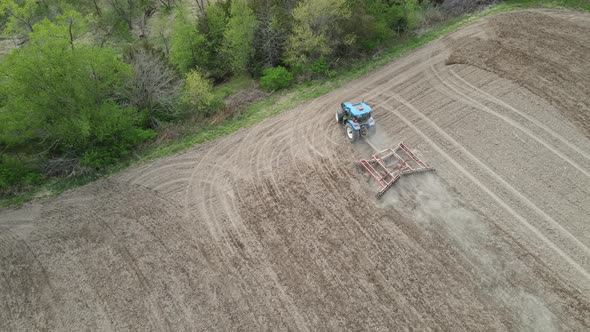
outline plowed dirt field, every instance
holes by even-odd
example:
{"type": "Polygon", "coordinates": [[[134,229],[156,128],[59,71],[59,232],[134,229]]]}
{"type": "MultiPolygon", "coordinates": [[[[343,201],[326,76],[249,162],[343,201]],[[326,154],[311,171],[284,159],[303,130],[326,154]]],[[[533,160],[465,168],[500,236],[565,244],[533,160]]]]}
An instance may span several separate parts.
{"type": "Polygon", "coordinates": [[[590,15],[570,11],[532,10],[501,14],[478,21],[333,92],[243,130],[170,157],[147,163],[53,198],[34,201],[21,208],[0,210],[0,331],[31,330],[306,330],[444,330],[451,331],[528,330],[590,330],[590,15]],[[354,163],[380,149],[394,146],[402,140],[419,156],[437,169],[436,173],[404,178],[379,201],[373,197],[379,188],[354,163]],[[333,116],[342,101],[363,99],[374,106],[379,133],[368,142],[349,143],[333,116]]]}

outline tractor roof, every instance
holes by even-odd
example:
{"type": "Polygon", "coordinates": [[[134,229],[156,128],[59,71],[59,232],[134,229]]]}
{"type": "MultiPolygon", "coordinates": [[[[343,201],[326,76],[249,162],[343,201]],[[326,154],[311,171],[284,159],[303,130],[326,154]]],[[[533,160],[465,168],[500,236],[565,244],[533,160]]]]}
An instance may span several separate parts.
{"type": "Polygon", "coordinates": [[[346,102],[341,105],[346,108],[349,109],[353,116],[359,116],[370,113],[372,110],[370,106],[364,102],[353,104],[350,102],[346,102]]]}

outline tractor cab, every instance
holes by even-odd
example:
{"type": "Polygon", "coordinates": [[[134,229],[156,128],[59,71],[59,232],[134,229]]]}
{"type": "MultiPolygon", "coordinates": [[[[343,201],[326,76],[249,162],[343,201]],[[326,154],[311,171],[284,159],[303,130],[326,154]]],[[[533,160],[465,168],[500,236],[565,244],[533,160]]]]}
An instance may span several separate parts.
{"type": "Polygon", "coordinates": [[[368,121],[371,117],[372,108],[367,104],[365,102],[361,102],[356,104],[352,104],[351,102],[346,102],[341,105],[347,119],[357,119],[353,122],[364,123],[368,121]]]}

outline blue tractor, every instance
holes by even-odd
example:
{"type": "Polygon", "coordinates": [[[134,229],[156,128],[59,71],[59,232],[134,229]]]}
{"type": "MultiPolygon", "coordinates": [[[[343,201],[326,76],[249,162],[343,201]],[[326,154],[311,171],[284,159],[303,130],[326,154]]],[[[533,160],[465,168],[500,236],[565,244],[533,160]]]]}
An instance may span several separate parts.
{"type": "Polygon", "coordinates": [[[371,114],[372,110],[370,106],[364,102],[354,104],[350,102],[345,102],[341,104],[341,109],[337,110],[336,115],[336,119],[339,124],[345,126],[347,136],[351,142],[355,142],[361,137],[366,137],[374,135],[376,132],[376,124],[374,119],[371,114]]]}

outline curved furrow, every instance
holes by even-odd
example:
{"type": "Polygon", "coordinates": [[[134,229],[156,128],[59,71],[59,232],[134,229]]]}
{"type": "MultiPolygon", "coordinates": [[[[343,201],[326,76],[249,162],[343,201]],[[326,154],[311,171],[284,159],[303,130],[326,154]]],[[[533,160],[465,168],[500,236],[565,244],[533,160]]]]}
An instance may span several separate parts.
{"type": "MultiPolygon", "coordinates": [[[[226,218],[230,221],[235,232],[234,236],[241,236],[239,244],[235,250],[241,250],[244,243],[252,245],[248,247],[256,248],[260,247],[260,243],[252,235],[239,214],[237,212],[239,209],[234,196],[241,196],[235,188],[230,190],[236,194],[219,197],[223,206],[223,214],[213,216],[218,220],[222,220],[226,218]]],[[[286,293],[273,270],[268,265],[261,250],[255,249],[258,255],[247,254],[248,260],[266,267],[263,279],[255,279],[252,281],[260,286],[253,289],[264,289],[268,288],[267,282],[269,277],[273,286],[279,288],[279,295],[281,302],[291,314],[291,318],[296,326],[302,330],[307,330],[306,324],[299,314],[297,309],[290,298],[286,293]]],[[[255,142],[255,149],[250,151],[251,155],[260,156],[271,146],[267,143],[273,141],[273,136],[277,131],[274,121],[268,121],[253,129],[247,136],[248,137],[253,134],[255,142]],[[260,144],[259,136],[265,137],[264,143],[260,144]]],[[[239,172],[242,168],[230,159],[232,158],[226,158],[224,163],[220,164],[222,168],[236,167],[235,172],[239,172]]],[[[244,278],[257,273],[248,273],[248,269],[246,264],[246,268],[234,271],[239,274],[244,278]]],[[[259,158],[254,166],[257,169],[258,177],[257,183],[266,183],[258,171],[262,168],[259,164],[259,158]]],[[[275,183],[262,187],[271,190],[275,187],[275,183]]],[[[261,202],[269,195],[260,195],[261,202]]],[[[262,193],[262,188],[254,190],[259,193],[262,193]]],[[[244,139],[244,144],[248,144],[248,140],[244,139]]],[[[214,213],[220,210],[208,210],[214,213]]],[[[229,177],[227,175],[222,178],[227,180],[229,177]]],[[[225,230],[224,231],[231,232],[231,230],[225,230]]]]}
{"type": "Polygon", "coordinates": [[[281,148],[281,142],[285,142],[290,135],[289,126],[290,121],[286,120],[281,120],[277,117],[274,121],[269,121],[266,125],[265,131],[267,134],[262,138],[257,140],[257,149],[252,160],[257,161],[252,166],[255,171],[256,177],[251,180],[254,182],[262,183],[268,187],[269,192],[274,192],[280,200],[281,197],[281,185],[277,179],[276,171],[282,171],[284,168],[275,169],[273,163],[274,155],[276,150],[281,148]],[[266,178],[270,179],[269,183],[262,181],[266,178]],[[288,126],[288,129],[283,128],[288,126]]]}
{"type": "Polygon", "coordinates": [[[118,253],[123,261],[130,267],[131,273],[135,275],[137,281],[149,300],[150,304],[150,322],[152,322],[153,326],[158,326],[158,328],[163,330],[166,327],[163,325],[164,319],[164,313],[159,301],[152,296],[153,293],[149,292],[149,289],[153,286],[140,267],[136,258],[131,252],[125,241],[121,241],[120,237],[104,219],[99,216],[96,220],[100,222],[104,226],[108,233],[112,234],[113,238],[117,241],[112,242],[117,248],[118,253]],[[155,315],[155,318],[151,315],[155,315]]]}
{"type": "MultiPolygon", "coordinates": [[[[211,144],[207,146],[210,148],[203,154],[200,156],[200,160],[194,166],[190,176],[188,182],[186,189],[184,200],[184,215],[188,221],[191,214],[191,197],[195,197],[192,194],[192,189],[195,184],[195,179],[198,175],[202,176],[206,176],[209,174],[205,171],[203,175],[203,170],[200,169],[201,164],[210,156],[212,152],[216,151],[216,145],[211,144]]],[[[220,146],[223,142],[227,141],[228,137],[222,137],[215,143],[220,146]]],[[[207,170],[211,172],[211,169],[207,170]]],[[[205,195],[200,197],[206,197],[205,195]]]]}
{"type": "MultiPolygon", "coordinates": [[[[34,270],[33,266],[37,266],[41,273],[32,273],[33,276],[38,275],[40,276],[35,278],[40,283],[36,283],[33,285],[33,291],[36,287],[37,291],[43,292],[44,287],[47,287],[51,296],[52,305],[47,304],[49,308],[53,309],[63,298],[60,293],[56,290],[51,281],[51,275],[40,257],[39,253],[33,248],[34,244],[28,244],[26,238],[22,237],[11,228],[7,229],[5,228],[2,232],[2,242],[0,246],[4,246],[9,240],[16,248],[21,247],[25,249],[19,254],[24,256],[22,257],[30,256],[30,262],[24,259],[20,262],[16,262],[14,263],[21,264],[25,263],[23,267],[27,269],[34,270]]],[[[58,314],[57,315],[58,323],[62,326],[64,326],[62,317],[58,314]]],[[[50,310],[52,316],[56,316],[54,310],[50,310]]],[[[21,288],[20,292],[25,292],[27,291],[21,288]]],[[[10,253],[11,257],[15,253],[10,253]]],[[[18,272],[18,270],[13,272],[18,272]]]]}
{"type": "Polygon", "coordinates": [[[442,77],[433,64],[430,70],[441,84],[442,85],[433,85],[436,87],[444,86],[449,91],[440,91],[452,98],[455,98],[465,103],[483,111],[490,115],[500,119],[512,126],[518,129],[525,134],[548,150],[568,163],[575,169],[590,179],[590,171],[587,170],[578,163],[551,145],[517,122],[508,117],[501,114],[482,104],[461,91],[442,77]]]}
{"type": "Polygon", "coordinates": [[[590,160],[590,153],[577,146],[548,126],[542,123],[531,116],[507,103],[498,97],[496,97],[470,83],[466,80],[456,73],[454,69],[451,66],[448,70],[456,80],[455,85],[463,90],[468,94],[472,96],[478,96],[482,99],[500,106],[506,110],[508,110],[532,123],[549,134],[559,141],[585,158],[590,160]]]}
{"type": "Polygon", "coordinates": [[[123,173],[128,176],[124,176],[117,175],[121,180],[136,184],[145,182],[146,179],[153,179],[154,175],[158,175],[163,171],[170,169],[179,168],[183,169],[188,168],[192,168],[199,159],[198,157],[188,157],[188,153],[183,155],[170,157],[156,163],[138,167],[123,173]]]}
{"type": "MultiPolygon", "coordinates": [[[[326,174],[330,174],[331,172],[329,166],[322,162],[320,168],[324,170],[317,170],[321,178],[326,174]]],[[[335,192],[335,187],[334,189],[328,181],[328,183],[324,182],[324,186],[328,192],[335,192]]],[[[379,234],[381,232],[378,232],[373,235],[366,235],[369,242],[376,243],[375,234],[379,234]]],[[[317,120],[315,127],[317,128],[319,127],[318,123],[324,126],[327,119],[322,123],[317,120]]],[[[389,247],[384,243],[381,247],[375,248],[376,250],[385,248],[389,247]]],[[[313,154],[315,151],[315,149],[308,149],[308,154],[313,154]]],[[[344,198],[340,198],[333,196],[335,200],[341,200],[344,198]]],[[[329,165],[333,166],[338,163],[333,162],[329,165]]],[[[390,251],[396,251],[392,248],[389,248],[390,251]]],[[[354,177],[349,175],[352,180],[354,180],[354,177]]],[[[356,220],[356,217],[352,217],[351,219],[356,220]]],[[[340,160],[340,167],[342,167],[342,163],[340,160]]],[[[429,256],[426,252],[424,256],[429,256]]],[[[318,169],[317,165],[314,169],[318,169]]],[[[437,261],[434,258],[433,261],[437,261]]],[[[366,217],[369,219],[371,217],[366,217]]],[[[327,117],[330,118],[332,117],[327,117]]],[[[309,145],[309,140],[308,143],[309,145]]]]}
{"type": "MultiPolygon", "coordinates": [[[[550,200],[541,200],[536,202],[537,206],[547,206],[544,210],[545,215],[552,214],[554,219],[559,218],[570,221],[570,225],[577,225],[575,230],[571,229],[569,233],[576,233],[587,234],[587,230],[582,227],[584,221],[581,214],[590,213],[590,209],[585,200],[580,200],[580,195],[588,195],[587,185],[590,185],[590,178],[575,178],[567,175],[573,170],[559,166],[564,164],[563,154],[546,155],[543,159],[532,155],[529,160],[513,153],[522,148],[538,144],[535,148],[538,155],[543,156],[543,148],[548,146],[538,139],[532,137],[532,142],[526,142],[514,132],[513,136],[523,144],[516,145],[513,149],[502,152],[507,154],[506,159],[511,160],[513,165],[526,172],[534,181],[519,189],[526,192],[537,193],[552,190],[560,195],[550,200]],[[549,158],[555,166],[545,169],[537,167],[537,163],[541,163],[549,158]],[[557,209],[556,203],[569,207],[569,209],[557,209]],[[567,172],[560,173],[562,169],[567,172]]],[[[476,110],[482,110],[482,104],[474,105],[468,101],[464,101],[462,96],[456,96],[448,91],[443,89],[441,93],[451,99],[455,99],[462,105],[472,107],[476,110]]],[[[486,162],[495,172],[506,173],[506,163],[497,163],[495,156],[489,155],[486,162]]],[[[499,121],[498,130],[502,129],[502,120],[496,116],[492,116],[493,121],[499,121]]],[[[486,112],[477,118],[476,123],[484,123],[481,117],[490,114],[486,112]]],[[[433,110],[440,109],[431,103],[427,108],[433,110]]],[[[464,131],[470,128],[466,126],[462,126],[464,131]]],[[[452,131],[451,136],[460,134],[452,131]]],[[[441,99],[432,97],[431,101],[441,99]]],[[[505,135],[496,139],[505,139],[505,135]]],[[[475,112],[471,118],[476,119],[475,112]]],[[[533,201],[533,196],[527,198],[533,201]]],[[[438,115],[439,121],[443,119],[438,115]]],[[[439,90],[435,85],[435,89],[439,90]]],[[[470,142],[466,142],[468,146],[470,142]]]]}
{"type": "MultiPolygon", "coordinates": [[[[474,174],[466,169],[450,155],[446,152],[437,144],[433,141],[422,131],[399,112],[392,108],[388,109],[393,113],[417,133],[430,143],[433,147],[462,173],[477,185],[495,201],[507,211],[514,216],[517,220],[546,244],[550,248],[572,266],[579,274],[585,278],[587,282],[584,287],[589,289],[588,284],[590,281],[590,272],[580,264],[553,242],[495,193],[473,175],[474,174]]],[[[515,196],[519,198],[528,206],[549,222],[553,228],[558,230],[573,242],[580,249],[590,257],[590,249],[553,219],[547,215],[529,200],[521,193],[490,169],[482,162],[468,151],[433,122],[425,116],[408,102],[399,97],[394,95],[394,98],[427,123],[464,155],[468,156],[471,160],[477,164],[479,168],[484,170],[507,189],[515,196]]]]}
{"type": "MultiPolygon", "coordinates": [[[[214,203],[211,199],[205,206],[205,218],[218,221],[229,220],[231,227],[225,223],[226,227],[218,227],[221,237],[232,254],[239,258],[238,252],[242,250],[243,242],[253,237],[248,236],[248,231],[240,217],[235,213],[236,207],[233,201],[228,203],[226,198],[221,193],[216,196],[218,203],[214,203]],[[234,236],[240,236],[241,233],[244,237],[240,240],[234,239],[234,236]]],[[[232,147],[225,151],[226,158],[222,157],[223,162],[217,165],[225,172],[214,172],[212,175],[212,182],[216,183],[219,188],[221,183],[224,179],[226,184],[233,174],[230,170],[233,166],[237,166],[231,157],[235,155],[234,150],[241,148],[237,145],[232,145],[232,147]]],[[[282,303],[287,307],[292,314],[292,318],[296,325],[305,330],[305,325],[303,320],[297,315],[297,311],[280,285],[273,271],[267,269],[265,275],[270,278],[274,285],[278,288],[282,303]]],[[[254,283],[261,286],[254,289],[265,289],[265,279],[248,279],[248,276],[255,275],[254,271],[249,271],[248,265],[243,265],[241,269],[233,269],[233,273],[240,276],[242,280],[249,280],[254,283]]],[[[233,190],[231,186],[221,185],[229,192],[233,190]]],[[[222,258],[228,263],[230,263],[231,257],[222,258]]],[[[248,256],[255,261],[263,262],[252,256],[248,256]]],[[[220,249],[222,255],[226,252],[222,249],[220,249]]],[[[242,301],[251,302],[247,298],[242,301]]],[[[260,132],[259,128],[254,133],[260,132]]],[[[262,145],[258,144],[255,146],[259,147],[262,145]]]]}

